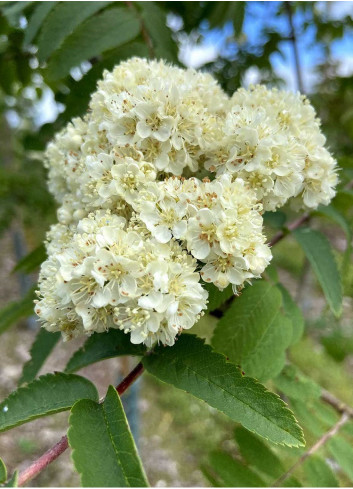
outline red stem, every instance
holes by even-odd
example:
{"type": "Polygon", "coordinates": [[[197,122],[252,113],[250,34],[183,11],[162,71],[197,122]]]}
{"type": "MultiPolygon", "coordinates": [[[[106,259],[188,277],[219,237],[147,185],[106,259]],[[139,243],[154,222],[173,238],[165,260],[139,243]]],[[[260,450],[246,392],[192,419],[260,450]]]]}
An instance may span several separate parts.
{"type": "MultiPolygon", "coordinates": [[[[287,226],[287,230],[292,231],[296,229],[304,224],[310,220],[311,216],[308,214],[303,214],[300,218],[294,221],[287,226]]],[[[286,235],[287,234],[285,230],[281,230],[273,237],[269,243],[269,246],[272,247],[285,237],[286,235]]]]}
{"type": "MultiPolygon", "coordinates": [[[[61,438],[62,439],[47,451],[38,459],[31,464],[28,468],[22,471],[19,475],[18,486],[22,486],[35,477],[51,463],[59,457],[69,446],[67,437],[66,435],[61,438]]],[[[143,372],[144,368],[141,362],[123,379],[123,380],[116,388],[119,395],[122,395],[127,389],[143,372]]]]}

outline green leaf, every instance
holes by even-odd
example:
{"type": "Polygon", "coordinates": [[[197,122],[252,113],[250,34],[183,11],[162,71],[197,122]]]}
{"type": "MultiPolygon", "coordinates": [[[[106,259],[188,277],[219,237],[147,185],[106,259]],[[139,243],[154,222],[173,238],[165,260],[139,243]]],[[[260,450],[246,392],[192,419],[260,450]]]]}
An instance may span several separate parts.
{"type": "Polygon", "coordinates": [[[287,365],[276,379],[274,379],[274,383],[277,389],[290,398],[303,401],[320,398],[321,390],[320,386],[300,372],[297,368],[292,365],[287,365]]]}
{"type": "Polygon", "coordinates": [[[318,231],[307,228],[300,228],[292,231],[294,236],[304,251],[312,267],[321,286],[327,300],[328,304],[337,318],[341,314],[342,304],[342,292],[341,281],[336,262],[329,242],[325,236],[318,231]]]}
{"type": "Polygon", "coordinates": [[[18,475],[19,477],[18,471],[15,471],[12,476],[7,482],[8,483],[4,484],[4,487],[18,487],[18,475]]]}
{"type": "Polygon", "coordinates": [[[148,484],[120,399],[114,387],[110,385],[105,399],[102,404],[89,400],[81,400],[73,406],[70,417],[70,427],[68,433],[68,439],[72,450],[72,458],[75,466],[81,477],[82,487],[146,487],[148,484]]]}
{"type": "Polygon", "coordinates": [[[290,344],[294,344],[298,342],[301,338],[304,331],[305,324],[303,315],[301,310],[295,302],[288,291],[280,282],[277,286],[280,290],[282,294],[282,302],[285,316],[292,321],[292,338],[290,344]]]}
{"type": "Polygon", "coordinates": [[[275,443],[293,446],[300,446],[304,443],[302,431],[291,412],[277,395],[267,391],[265,387],[254,379],[243,376],[236,366],[227,362],[224,356],[214,351],[200,339],[192,335],[186,334],[180,336],[176,344],[171,348],[159,346],[142,360],[147,371],[164,382],[171,384],[178,388],[188,392],[194,396],[203,400],[235,421],[240,422],[246,428],[275,443]]]}
{"type": "Polygon", "coordinates": [[[236,298],[219,322],[214,332],[212,344],[216,350],[223,353],[233,362],[242,366],[246,373],[262,380],[266,380],[278,374],[283,367],[285,361],[284,350],[289,345],[292,337],[292,329],[291,322],[279,313],[282,300],[281,293],[276,287],[265,281],[257,281],[252,286],[247,288],[240,297],[236,298]]]}
{"type": "Polygon", "coordinates": [[[21,319],[25,317],[31,316],[33,314],[34,306],[33,299],[34,301],[34,289],[31,289],[26,296],[19,300],[11,302],[4,307],[0,311],[0,334],[7,330],[11,326],[21,319]]]}
{"type": "Polygon", "coordinates": [[[234,292],[233,294],[232,286],[230,285],[222,291],[221,291],[213,284],[208,283],[203,285],[203,286],[207,291],[209,295],[208,300],[207,312],[211,312],[219,308],[229,299],[233,296],[234,298],[234,292]]]}
{"type": "Polygon", "coordinates": [[[264,481],[252,471],[237,460],[232,458],[231,456],[224,452],[220,451],[216,451],[209,454],[209,459],[211,466],[221,483],[221,487],[265,487],[264,481]]]}
{"type": "Polygon", "coordinates": [[[130,355],[135,356],[142,356],[146,351],[146,347],[143,345],[136,345],[131,343],[130,336],[119,330],[112,329],[105,333],[95,333],[87,339],[83,347],[76,351],[69,361],[65,369],[66,372],[70,373],[78,370],[86,366],[99,361],[118,356],[130,355]]]}
{"type": "Polygon", "coordinates": [[[269,447],[255,435],[241,427],[237,427],[235,430],[235,437],[241,455],[247,463],[265,474],[274,478],[280,477],[285,471],[285,470],[280,460],[272,451],[269,447]]]}
{"type": "Polygon", "coordinates": [[[14,272],[20,271],[27,274],[31,272],[41,265],[41,263],[45,260],[47,256],[44,243],[36,248],[19,261],[14,268],[13,271],[14,272]]]}
{"type": "Polygon", "coordinates": [[[306,479],[307,479],[309,487],[338,487],[339,485],[337,480],[334,474],[324,460],[317,456],[311,455],[305,462],[303,466],[306,479]]]}
{"type": "Polygon", "coordinates": [[[237,37],[241,32],[244,18],[245,10],[245,2],[241,1],[235,2],[214,2],[214,6],[209,16],[210,28],[222,26],[225,22],[232,21],[234,29],[234,33],[237,37]]]}
{"type": "Polygon", "coordinates": [[[0,483],[4,483],[7,479],[7,470],[5,465],[2,459],[0,457],[0,483]]]}
{"type": "Polygon", "coordinates": [[[350,443],[343,439],[338,437],[335,437],[328,441],[328,448],[331,454],[351,481],[353,481],[353,466],[352,462],[353,458],[353,449],[350,443]]]}
{"type": "Polygon", "coordinates": [[[48,16],[45,23],[42,28],[38,40],[38,58],[40,62],[46,61],[53,52],[58,49],[63,42],[74,30],[78,26],[85,20],[111,3],[108,1],[95,1],[91,2],[87,1],[79,2],[60,2],[48,16]]]}
{"type": "Polygon", "coordinates": [[[72,67],[77,66],[83,61],[88,60],[100,55],[105,51],[119,46],[135,38],[139,34],[140,25],[138,20],[133,13],[122,7],[107,9],[101,13],[83,22],[63,43],[61,47],[52,57],[47,69],[47,77],[51,80],[63,79],[69,72],[72,67]]]}
{"type": "Polygon", "coordinates": [[[5,431],[9,429],[33,420],[40,417],[50,415],[62,411],[70,409],[76,401],[83,398],[88,399],[98,400],[98,394],[94,385],[88,380],[77,375],[69,375],[61,373],[43,375],[29,384],[25,387],[21,387],[9,395],[0,405],[0,431],[5,431]]]}
{"type": "Polygon", "coordinates": [[[316,437],[320,437],[328,430],[327,424],[322,422],[322,420],[318,419],[317,414],[310,403],[303,401],[295,399],[291,399],[290,405],[293,410],[296,417],[302,425],[316,437]]]}
{"type": "Polygon", "coordinates": [[[144,25],[153,44],[152,50],[154,57],[161,58],[173,62],[178,62],[177,51],[177,45],[172,37],[172,33],[167,24],[166,13],[159,7],[157,2],[135,2],[141,10],[141,15],[144,25]]]}
{"type": "Polygon", "coordinates": [[[19,385],[33,381],[46,360],[55,346],[59,340],[61,336],[61,332],[49,332],[45,329],[41,328],[38,333],[30,351],[31,357],[29,361],[25,363],[23,368],[21,377],[19,381],[19,385]]]}
{"type": "Polygon", "coordinates": [[[37,4],[28,22],[28,24],[25,30],[24,37],[23,45],[26,46],[31,43],[36,36],[44,21],[50,12],[57,3],[57,1],[42,1],[40,2],[36,2],[37,4]]]}

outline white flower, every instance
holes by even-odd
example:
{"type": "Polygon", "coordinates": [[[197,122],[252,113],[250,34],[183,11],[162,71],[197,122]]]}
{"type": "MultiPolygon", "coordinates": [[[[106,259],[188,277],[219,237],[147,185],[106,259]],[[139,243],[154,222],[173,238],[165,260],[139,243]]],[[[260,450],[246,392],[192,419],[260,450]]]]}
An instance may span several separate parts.
{"type": "Polygon", "coordinates": [[[182,238],[185,234],[187,226],[186,220],[182,219],[185,217],[187,207],[185,203],[179,202],[174,202],[176,200],[164,198],[158,202],[144,202],[141,208],[140,217],[154,237],[161,243],[167,243],[173,236],[177,239],[182,238]]]}

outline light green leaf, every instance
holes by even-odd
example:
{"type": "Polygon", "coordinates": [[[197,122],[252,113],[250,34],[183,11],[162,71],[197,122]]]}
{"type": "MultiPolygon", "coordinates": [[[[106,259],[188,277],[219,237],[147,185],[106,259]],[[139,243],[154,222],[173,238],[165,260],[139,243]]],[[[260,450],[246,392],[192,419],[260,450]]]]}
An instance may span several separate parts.
{"type": "Polygon", "coordinates": [[[41,265],[41,263],[45,260],[47,256],[44,243],[36,248],[19,261],[14,268],[13,272],[21,271],[27,274],[31,272],[41,265]]]}
{"type": "Polygon", "coordinates": [[[335,437],[328,441],[328,448],[331,454],[351,481],[353,481],[353,450],[352,445],[342,438],[335,437]]]}
{"type": "Polygon", "coordinates": [[[249,465],[275,479],[281,476],[285,471],[285,470],[280,460],[265,443],[253,434],[241,427],[237,427],[235,430],[235,439],[239,447],[240,454],[249,465]]]}
{"type": "Polygon", "coordinates": [[[290,344],[294,344],[298,342],[302,336],[304,329],[305,324],[303,315],[301,310],[295,302],[286,288],[281,284],[277,285],[280,290],[282,294],[282,302],[284,313],[287,318],[291,320],[292,324],[292,338],[290,344]]]}
{"type": "Polygon", "coordinates": [[[45,23],[42,28],[38,40],[38,58],[40,62],[47,60],[48,58],[74,30],[78,26],[85,20],[111,3],[108,1],[77,1],[75,2],[60,2],[48,16],[45,23]]]}
{"type": "Polygon", "coordinates": [[[54,1],[47,1],[35,2],[37,3],[36,7],[31,16],[29,20],[25,31],[23,45],[26,46],[31,43],[36,36],[43,23],[45,19],[56,4],[58,2],[53,0],[54,1]]]}
{"type": "Polygon", "coordinates": [[[202,285],[207,291],[209,295],[208,300],[207,312],[211,312],[219,308],[229,299],[233,296],[235,298],[231,285],[229,285],[225,290],[221,291],[213,284],[207,284],[202,285]]]}
{"type": "Polygon", "coordinates": [[[307,402],[296,399],[291,399],[290,405],[293,410],[296,417],[301,425],[302,425],[308,430],[316,437],[321,437],[327,430],[329,428],[325,422],[318,418],[316,411],[312,404],[312,403],[307,402]]]}
{"type": "Polygon", "coordinates": [[[247,467],[226,453],[221,451],[214,451],[209,456],[209,460],[214,473],[216,474],[220,482],[221,487],[265,487],[265,484],[263,480],[247,467]]]}
{"type": "Polygon", "coordinates": [[[216,327],[212,340],[212,344],[216,350],[223,353],[233,362],[242,366],[246,373],[262,380],[266,380],[279,373],[285,362],[284,350],[289,345],[292,337],[291,322],[279,313],[282,300],[281,294],[276,286],[264,281],[256,281],[251,287],[247,287],[241,296],[235,299],[216,327]]]}
{"type": "Polygon", "coordinates": [[[110,385],[105,399],[102,404],[89,400],[81,400],[73,406],[70,417],[70,427],[68,433],[68,439],[72,450],[72,458],[75,466],[81,477],[82,487],[147,487],[148,483],[132,437],[120,399],[114,387],[110,385]]]}
{"type": "Polygon", "coordinates": [[[142,356],[146,351],[145,345],[136,345],[131,343],[130,336],[119,330],[112,329],[105,333],[95,333],[87,339],[83,347],[76,351],[67,364],[65,371],[69,373],[76,371],[90,364],[106,359],[118,356],[130,355],[137,356],[142,356]]]}
{"type": "Polygon", "coordinates": [[[75,402],[80,399],[89,399],[98,400],[98,394],[94,385],[88,380],[77,375],[69,375],[61,373],[43,375],[29,384],[25,387],[21,387],[9,395],[0,405],[0,431],[5,431],[9,429],[33,420],[40,417],[50,415],[62,411],[70,409],[75,402]]]}
{"type": "Polygon", "coordinates": [[[320,398],[321,390],[320,386],[300,372],[297,368],[292,365],[287,365],[276,379],[274,379],[274,384],[278,390],[290,398],[303,401],[320,398]]]}
{"type": "Polygon", "coordinates": [[[122,7],[107,9],[82,23],[63,43],[60,48],[52,57],[48,65],[47,72],[48,79],[53,80],[64,78],[69,72],[72,67],[78,66],[81,62],[100,55],[107,50],[117,47],[133,39],[138,35],[140,27],[140,23],[133,13],[122,7]]]}
{"type": "Polygon", "coordinates": [[[199,338],[189,334],[180,336],[177,342],[172,348],[158,347],[149,355],[142,360],[146,370],[158,378],[203,400],[213,407],[221,411],[235,421],[240,422],[246,428],[275,443],[298,447],[304,443],[302,431],[291,412],[277,395],[267,391],[265,387],[254,379],[242,376],[241,372],[235,365],[228,363],[223,355],[215,352],[199,338]]]}
{"type": "Polygon", "coordinates": [[[314,455],[311,455],[305,462],[303,466],[306,479],[307,479],[309,487],[338,487],[339,485],[337,479],[332,471],[322,458],[314,455]]]}
{"type": "Polygon", "coordinates": [[[167,24],[166,12],[165,12],[159,7],[158,2],[135,2],[135,5],[138,5],[141,10],[141,16],[146,30],[153,43],[152,50],[155,57],[178,63],[177,50],[177,45],[172,37],[172,33],[167,24]]]}
{"type": "Polygon", "coordinates": [[[5,465],[2,459],[0,457],[0,483],[4,483],[7,479],[7,470],[5,465]]]}
{"type": "Polygon", "coordinates": [[[15,471],[12,476],[7,482],[8,483],[4,484],[4,487],[18,487],[18,475],[19,477],[18,471],[15,471]]]}
{"type": "Polygon", "coordinates": [[[19,300],[11,302],[4,307],[0,311],[0,334],[7,330],[11,326],[21,319],[25,317],[29,317],[33,314],[34,306],[33,299],[34,301],[34,289],[31,289],[26,296],[19,300]]]}
{"type": "Polygon", "coordinates": [[[336,262],[329,242],[325,236],[318,231],[307,228],[300,228],[292,231],[294,236],[303,249],[312,267],[321,286],[332,312],[337,316],[341,315],[342,303],[342,292],[341,281],[336,262]]]}
{"type": "Polygon", "coordinates": [[[41,327],[32,346],[30,351],[31,357],[29,361],[25,363],[23,368],[21,377],[19,381],[19,385],[30,382],[35,379],[36,376],[53,349],[59,340],[61,336],[60,332],[54,332],[56,333],[49,332],[41,327]]]}

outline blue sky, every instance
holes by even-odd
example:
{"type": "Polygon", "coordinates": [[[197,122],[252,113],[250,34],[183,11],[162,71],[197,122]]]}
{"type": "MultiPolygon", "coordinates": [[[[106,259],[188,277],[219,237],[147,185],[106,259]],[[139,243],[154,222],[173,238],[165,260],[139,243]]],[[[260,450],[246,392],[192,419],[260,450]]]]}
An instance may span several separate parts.
{"type": "MultiPolygon", "coordinates": [[[[206,25],[203,31],[203,40],[201,44],[195,45],[192,39],[184,42],[182,46],[181,55],[184,62],[191,66],[197,67],[206,62],[215,58],[219,52],[227,52],[225,39],[233,34],[233,29],[231,23],[227,23],[223,29],[208,30],[206,25]]],[[[305,90],[309,92],[315,81],[315,66],[324,60],[324,54],[320,46],[314,43],[315,27],[308,27],[304,32],[301,26],[309,17],[305,14],[298,12],[294,18],[294,22],[298,38],[298,46],[305,90]]],[[[258,43],[259,32],[263,26],[276,29],[285,35],[289,33],[288,21],[284,16],[276,18],[275,13],[278,7],[278,2],[248,2],[243,31],[248,40],[252,43],[258,43]]],[[[283,41],[280,46],[284,56],[276,53],[271,60],[275,69],[281,77],[285,79],[288,88],[294,90],[298,89],[295,76],[293,55],[291,42],[283,41]]],[[[340,74],[347,75],[353,73],[353,32],[345,34],[343,39],[337,40],[332,43],[332,55],[340,64],[340,74]]],[[[316,2],[316,8],[326,12],[331,19],[339,19],[345,15],[353,15],[353,1],[338,1],[336,2],[316,2]]],[[[256,82],[256,70],[250,68],[246,82],[256,82]]]]}

